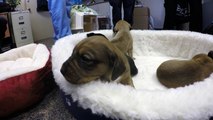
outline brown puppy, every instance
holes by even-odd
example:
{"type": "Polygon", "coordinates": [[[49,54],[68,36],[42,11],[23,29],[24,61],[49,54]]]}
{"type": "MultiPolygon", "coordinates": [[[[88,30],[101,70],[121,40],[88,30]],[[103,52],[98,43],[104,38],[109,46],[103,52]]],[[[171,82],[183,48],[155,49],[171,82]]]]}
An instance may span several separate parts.
{"type": "Polygon", "coordinates": [[[111,41],[115,46],[119,48],[122,52],[126,54],[127,53],[132,59],[133,57],[133,41],[132,37],[130,33],[131,25],[127,22],[123,20],[121,20],[117,22],[113,30],[115,35],[113,39],[111,41]]]}
{"type": "Polygon", "coordinates": [[[125,55],[117,48],[105,37],[100,35],[95,35],[97,36],[91,36],[86,38],[78,43],[75,47],[71,56],[63,64],[61,69],[61,73],[62,73],[66,80],[73,84],[81,84],[89,82],[95,80],[100,79],[103,81],[112,81],[116,80],[116,81],[125,85],[128,85],[133,86],[133,84],[130,73],[130,67],[128,63],[128,61],[125,55]]]}
{"type": "Polygon", "coordinates": [[[213,59],[209,56],[205,54],[199,54],[195,56],[190,60],[171,60],[163,62],[158,68],[157,71],[157,76],[160,82],[164,85],[169,88],[174,88],[183,86],[193,84],[194,82],[201,81],[210,76],[210,75],[213,71],[213,59]]]}

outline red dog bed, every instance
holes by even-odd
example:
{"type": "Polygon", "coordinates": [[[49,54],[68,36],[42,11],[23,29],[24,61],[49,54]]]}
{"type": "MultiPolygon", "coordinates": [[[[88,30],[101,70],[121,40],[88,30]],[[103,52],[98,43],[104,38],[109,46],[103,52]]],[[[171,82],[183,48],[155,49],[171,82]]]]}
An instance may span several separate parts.
{"type": "Polygon", "coordinates": [[[50,80],[53,80],[51,76],[52,76],[51,68],[50,53],[46,46],[42,44],[30,44],[25,46],[18,48],[13,49],[0,55],[0,67],[1,65],[0,72],[0,118],[2,117],[6,117],[16,112],[22,111],[23,110],[36,103],[42,99],[47,91],[50,89],[45,86],[50,80]]]}

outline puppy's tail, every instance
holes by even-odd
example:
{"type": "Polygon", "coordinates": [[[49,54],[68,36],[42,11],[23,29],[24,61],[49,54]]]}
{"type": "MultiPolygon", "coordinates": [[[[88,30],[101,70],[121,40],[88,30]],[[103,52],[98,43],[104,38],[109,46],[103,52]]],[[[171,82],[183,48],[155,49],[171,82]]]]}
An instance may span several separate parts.
{"type": "Polygon", "coordinates": [[[132,76],[134,76],[138,74],[138,70],[133,59],[129,56],[125,54],[126,58],[127,57],[130,68],[131,77],[132,76]]]}

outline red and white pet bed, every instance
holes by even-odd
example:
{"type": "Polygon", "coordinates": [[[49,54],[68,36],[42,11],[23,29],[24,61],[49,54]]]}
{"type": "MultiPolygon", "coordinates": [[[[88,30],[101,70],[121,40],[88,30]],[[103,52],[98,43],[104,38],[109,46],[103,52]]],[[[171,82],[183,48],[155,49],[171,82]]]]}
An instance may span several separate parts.
{"type": "Polygon", "coordinates": [[[25,46],[13,49],[2,54],[0,54],[0,110],[0,118],[5,117],[19,111],[21,111],[32,105],[36,103],[43,98],[45,94],[49,88],[46,87],[46,84],[51,77],[52,76],[51,67],[50,53],[46,46],[42,44],[30,44],[25,46]]]}
{"type": "MultiPolygon", "coordinates": [[[[158,119],[167,120],[202,120],[207,119],[211,116],[213,116],[213,75],[201,82],[198,82],[192,85],[181,87],[174,89],[169,89],[160,84],[156,76],[156,70],[161,63],[170,59],[189,59],[196,54],[201,53],[207,53],[213,49],[213,36],[194,32],[182,31],[150,31],[132,30],[131,32],[133,37],[134,47],[134,56],[136,65],[138,68],[139,72],[137,76],[133,77],[135,88],[114,83],[104,83],[100,81],[96,81],[81,85],[75,85],[68,83],[60,72],[61,67],[64,61],[68,59],[72,53],[73,49],[78,42],[85,38],[87,33],[81,33],[68,36],[61,39],[56,42],[52,49],[52,56],[53,72],[56,82],[59,86],[62,92],[62,96],[67,107],[78,120],[83,119],[112,119],[135,120],[160,120],[158,119]]],[[[107,38],[111,39],[113,34],[112,30],[103,30],[99,31],[92,31],[95,32],[104,34],[107,38]]]]}

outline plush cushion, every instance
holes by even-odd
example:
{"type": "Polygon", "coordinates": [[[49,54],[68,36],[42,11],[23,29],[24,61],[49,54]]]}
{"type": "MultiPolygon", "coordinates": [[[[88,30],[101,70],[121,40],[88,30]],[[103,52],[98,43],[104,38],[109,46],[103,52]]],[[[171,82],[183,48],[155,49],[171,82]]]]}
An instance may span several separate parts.
{"type": "Polygon", "coordinates": [[[13,49],[2,54],[0,54],[0,67],[1,65],[0,74],[0,117],[5,117],[19,111],[21,111],[27,108],[36,103],[43,98],[48,89],[45,85],[51,78],[52,74],[51,70],[51,66],[50,53],[46,46],[42,44],[30,44],[25,46],[13,49]]]}
{"type": "MultiPolygon", "coordinates": [[[[174,120],[185,119],[190,120],[207,119],[213,115],[213,75],[200,82],[197,82],[191,85],[174,89],[169,89],[160,84],[156,76],[156,70],[161,63],[167,60],[174,59],[189,59],[193,56],[200,53],[207,53],[213,49],[213,36],[194,32],[184,31],[166,31],[132,30],[131,33],[133,37],[134,46],[133,47],[135,62],[139,72],[137,76],[133,77],[135,88],[134,88],[120,84],[102,82],[98,80],[82,85],[75,85],[68,83],[60,72],[60,69],[64,61],[68,59],[72,53],[73,49],[78,42],[85,38],[87,33],[82,33],[68,36],[61,39],[56,42],[52,49],[52,57],[53,71],[56,83],[58,84],[62,92],[62,96],[64,99],[66,105],[73,113],[78,118],[87,114],[86,111],[90,111],[91,116],[86,116],[87,118],[92,117],[95,115],[105,116],[106,118],[113,119],[138,120],[141,119],[161,119],[174,120]],[[81,110],[75,108],[77,107],[81,108],[81,110]]],[[[104,34],[107,38],[111,39],[113,34],[112,30],[102,30],[93,32],[104,34]]]]}

